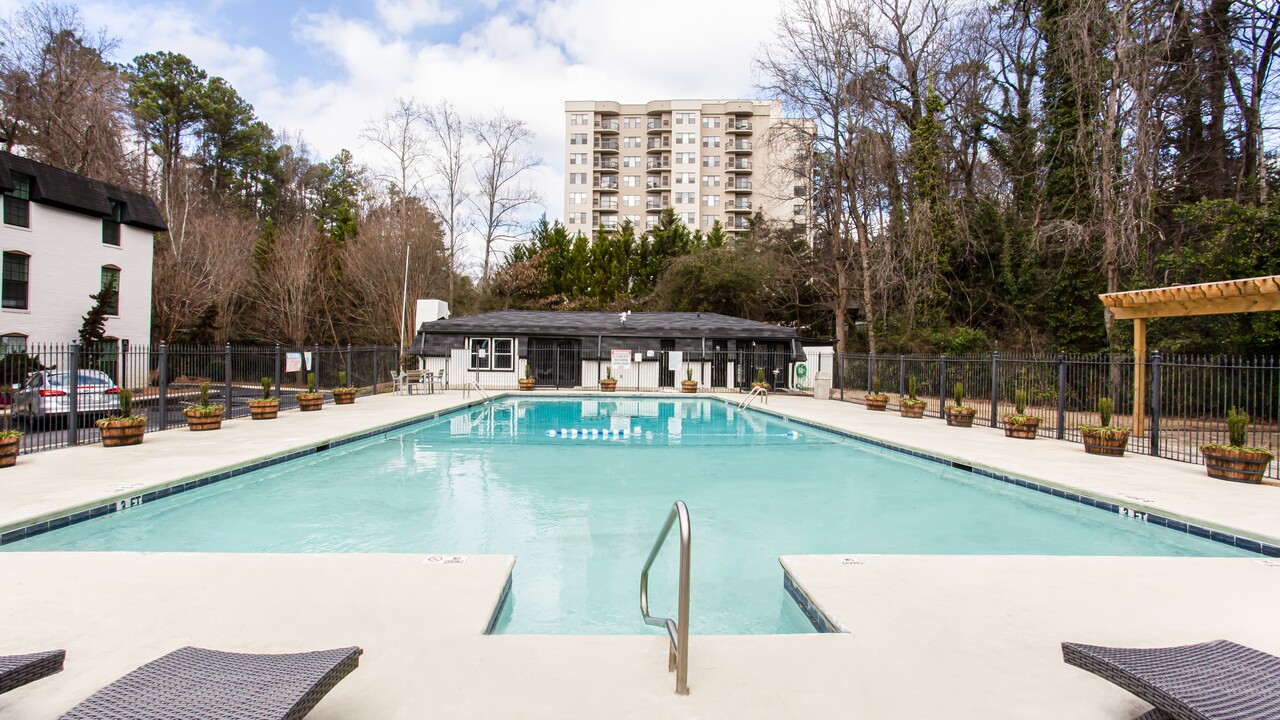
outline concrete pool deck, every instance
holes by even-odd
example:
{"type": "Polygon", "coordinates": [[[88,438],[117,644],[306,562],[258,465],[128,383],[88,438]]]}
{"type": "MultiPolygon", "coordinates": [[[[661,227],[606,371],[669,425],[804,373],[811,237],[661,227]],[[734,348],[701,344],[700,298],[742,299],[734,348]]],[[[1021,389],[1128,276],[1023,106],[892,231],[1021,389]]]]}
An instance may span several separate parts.
{"type": "MultiPolygon", "coordinates": [[[[283,652],[356,644],[366,649],[359,668],[309,716],[317,719],[445,717],[598,718],[1133,718],[1146,707],[1126,693],[1062,663],[1057,643],[1066,640],[1103,644],[1168,645],[1227,638],[1280,655],[1280,623],[1274,622],[1274,599],[1280,596],[1280,562],[1266,559],[846,556],[785,557],[782,562],[800,588],[849,634],[778,636],[696,636],[691,642],[690,697],[676,697],[666,664],[664,636],[483,636],[490,614],[512,569],[512,556],[470,556],[460,565],[430,563],[421,555],[271,555],[0,552],[0,655],[62,646],[69,651],[66,672],[0,696],[0,717],[22,720],[52,717],[136,666],[187,643],[232,651],[283,652]]],[[[83,507],[448,409],[464,402],[459,391],[423,396],[380,396],[316,413],[284,413],[277,421],[234,420],[215,433],[157,432],[136,448],[81,447],[26,456],[0,475],[0,527],[83,507]]],[[[1265,538],[1280,538],[1280,489],[1211,481],[1198,466],[1145,457],[1092,458],[1073,442],[1009,440],[993,429],[953,430],[939,420],[909,420],[837,402],[774,395],[764,409],[980,465],[1265,538]]],[[[697,634],[697,597],[691,625],[697,634]]]]}

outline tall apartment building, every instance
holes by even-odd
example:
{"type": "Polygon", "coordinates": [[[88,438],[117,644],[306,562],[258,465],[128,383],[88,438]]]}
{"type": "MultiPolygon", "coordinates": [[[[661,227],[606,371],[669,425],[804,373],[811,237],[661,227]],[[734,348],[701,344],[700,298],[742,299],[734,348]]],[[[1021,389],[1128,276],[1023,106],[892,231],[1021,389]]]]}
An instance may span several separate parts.
{"type": "Polygon", "coordinates": [[[613,101],[566,101],[565,212],[568,231],[590,234],[600,227],[612,229],[629,219],[638,231],[653,228],[664,208],[671,207],[688,227],[708,231],[717,220],[731,233],[748,229],[748,219],[758,210],[771,219],[806,224],[809,212],[809,149],[802,137],[809,121],[784,118],[779,101],[751,100],[668,100],[624,105],[613,101]]]}

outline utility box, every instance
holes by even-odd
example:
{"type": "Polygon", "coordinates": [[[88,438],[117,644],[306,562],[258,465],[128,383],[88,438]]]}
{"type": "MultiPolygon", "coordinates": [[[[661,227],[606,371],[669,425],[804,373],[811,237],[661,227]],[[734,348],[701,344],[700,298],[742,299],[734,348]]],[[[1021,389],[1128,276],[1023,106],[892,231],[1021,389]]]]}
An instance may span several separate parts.
{"type": "Polygon", "coordinates": [[[436,299],[418,299],[416,303],[415,325],[414,330],[420,327],[424,322],[433,322],[442,319],[448,319],[450,315],[448,303],[444,301],[436,299]]]}
{"type": "Polygon", "coordinates": [[[814,375],[814,396],[816,399],[829,400],[831,388],[831,373],[823,370],[814,375]]]}

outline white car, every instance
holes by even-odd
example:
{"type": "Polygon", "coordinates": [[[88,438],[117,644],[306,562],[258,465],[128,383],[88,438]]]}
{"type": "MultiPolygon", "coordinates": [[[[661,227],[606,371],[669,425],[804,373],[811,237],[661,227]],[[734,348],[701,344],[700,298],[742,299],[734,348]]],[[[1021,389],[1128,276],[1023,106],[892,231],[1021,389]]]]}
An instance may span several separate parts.
{"type": "MultiPolygon", "coordinates": [[[[65,419],[70,409],[70,394],[73,390],[69,385],[69,372],[48,370],[32,373],[24,384],[15,391],[10,412],[19,420],[30,423],[41,420],[57,418],[65,419]]],[[[97,370],[80,370],[75,388],[78,416],[87,418],[108,416],[120,413],[119,388],[109,375],[97,370]]]]}

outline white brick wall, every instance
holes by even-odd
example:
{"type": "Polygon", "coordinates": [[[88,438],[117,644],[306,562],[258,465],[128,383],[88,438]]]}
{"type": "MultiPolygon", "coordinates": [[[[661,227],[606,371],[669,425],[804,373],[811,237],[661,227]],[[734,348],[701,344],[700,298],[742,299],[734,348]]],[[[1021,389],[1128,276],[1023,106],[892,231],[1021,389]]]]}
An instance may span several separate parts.
{"type": "Polygon", "coordinates": [[[30,228],[20,228],[0,223],[0,251],[25,253],[30,256],[28,310],[0,309],[0,334],[20,333],[28,336],[31,342],[69,342],[74,340],[92,303],[89,296],[100,290],[102,265],[113,265],[120,268],[119,316],[108,318],[106,334],[139,345],[149,343],[151,328],[151,299],[153,236],[152,232],[127,225],[121,225],[121,243],[119,247],[102,244],[102,219],[31,202],[30,207],[30,228]]]}

